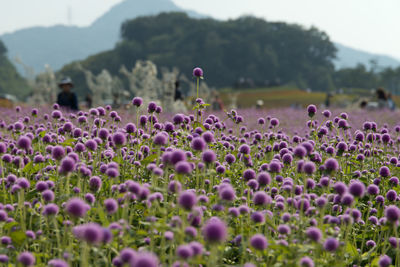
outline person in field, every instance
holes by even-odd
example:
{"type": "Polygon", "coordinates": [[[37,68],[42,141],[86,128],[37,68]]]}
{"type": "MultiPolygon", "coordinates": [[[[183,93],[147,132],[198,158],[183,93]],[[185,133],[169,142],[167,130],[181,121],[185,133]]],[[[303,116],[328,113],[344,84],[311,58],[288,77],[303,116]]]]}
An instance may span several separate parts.
{"type": "Polygon", "coordinates": [[[78,109],[78,102],[76,94],[71,90],[74,86],[71,79],[68,76],[60,81],[58,85],[63,90],[58,94],[57,98],[57,102],[61,107],[75,111],[79,110],[78,109]]]}

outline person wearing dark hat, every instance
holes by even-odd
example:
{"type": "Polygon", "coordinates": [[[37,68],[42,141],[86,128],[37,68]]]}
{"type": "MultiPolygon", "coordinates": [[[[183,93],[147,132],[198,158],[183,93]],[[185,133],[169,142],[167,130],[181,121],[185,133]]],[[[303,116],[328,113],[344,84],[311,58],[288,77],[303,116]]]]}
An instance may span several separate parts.
{"type": "Polygon", "coordinates": [[[78,110],[78,102],[76,94],[71,91],[74,85],[73,85],[72,81],[69,77],[65,77],[67,78],[62,79],[58,85],[63,90],[58,95],[57,99],[57,103],[62,107],[70,109],[75,111],[78,110]]]}

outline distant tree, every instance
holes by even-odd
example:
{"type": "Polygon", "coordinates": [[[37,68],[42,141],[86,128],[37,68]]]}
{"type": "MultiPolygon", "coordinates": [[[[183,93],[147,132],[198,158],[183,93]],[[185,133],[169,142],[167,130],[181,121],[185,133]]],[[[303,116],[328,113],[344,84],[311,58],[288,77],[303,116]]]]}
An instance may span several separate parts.
{"type": "Polygon", "coordinates": [[[3,42],[0,40],[0,55],[2,55],[6,53],[7,53],[7,49],[3,42]]]}
{"type": "MultiPolygon", "coordinates": [[[[121,42],[112,50],[95,55],[82,62],[83,66],[96,73],[100,72],[103,68],[110,70],[113,75],[120,75],[118,71],[122,64],[131,69],[137,59],[148,59],[153,61],[160,67],[177,67],[189,77],[193,67],[200,66],[204,68],[207,81],[211,85],[219,87],[231,86],[241,77],[252,80],[257,84],[262,84],[266,81],[279,80],[281,84],[300,81],[306,86],[318,90],[328,90],[332,85],[332,77],[334,70],[332,60],[335,56],[336,49],[325,33],[315,28],[307,29],[295,24],[268,22],[262,19],[246,16],[234,20],[222,21],[211,19],[193,19],[182,13],[163,13],[156,16],[141,17],[127,21],[121,26],[121,42]]],[[[66,73],[70,67],[66,66],[61,72],[66,73]]],[[[83,91],[87,89],[83,85],[78,91],[83,91]]]]}

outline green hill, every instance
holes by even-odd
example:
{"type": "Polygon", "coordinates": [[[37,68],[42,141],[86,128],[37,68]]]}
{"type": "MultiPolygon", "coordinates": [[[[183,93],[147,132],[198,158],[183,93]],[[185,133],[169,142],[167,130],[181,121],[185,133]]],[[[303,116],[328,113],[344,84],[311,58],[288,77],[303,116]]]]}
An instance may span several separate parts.
{"type": "MultiPolygon", "coordinates": [[[[198,66],[204,68],[207,82],[216,87],[232,86],[242,77],[261,85],[279,81],[280,84],[294,83],[301,88],[311,87],[320,90],[327,90],[333,87],[331,77],[334,70],[332,60],[335,56],[336,49],[325,33],[315,28],[304,28],[299,25],[275,22],[270,22],[254,17],[244,17],[234,20],[222,21],[211,19],[194,19],[183,13],[163,13],[156,16],[141,17],[125,22],[122,26],[121,31],[122,41],[118,43],[114,49],[92,56],[81,62],[83,66],[91,70],[95,73],[99,73],[103,68],[110,70],[114,75],[118,75],[119,68],[123,64],[131,68],[137,59],[150,59],[160,67],[177,67],[190,77],[192,68],[198,66]]],[[[80,84],[84,84],[83,75],[72,71],[72,63],[62,69],[62,74],[72,76],[80,84]]],[[[84,87],[76,89],[82,94],[84,87]]]]}
{"type": "Polygon", "coordinates": [[[25,96],[29,93],[29,89],[25,81],[17,72],[14,66],[8,59],[6,55],[7,54],[7,50],[5,46],[0,39],[0,94],[11,94],[21,98],[25,96]]]}

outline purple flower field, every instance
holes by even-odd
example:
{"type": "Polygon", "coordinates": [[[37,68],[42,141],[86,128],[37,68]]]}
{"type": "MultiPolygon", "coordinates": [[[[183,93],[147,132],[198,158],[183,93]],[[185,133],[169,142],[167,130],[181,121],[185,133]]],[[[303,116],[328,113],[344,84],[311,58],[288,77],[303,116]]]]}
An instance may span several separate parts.
{"type": "Polygon", "coordinates": [[[134,98],[132,111],[114,111],[109,107],[101,107],[75,113],[64,112],[56,105],[51,109],[30,109],[2,110],[0,150],[1,163],[0,196],[0,264],[17,266],[130,266],[134,267],[181,266],[387,266],[400,264],[399,210],[399,138],[398,113],[353,111],[349,112],[318,110],[313,104],[305,110],[242,110],[211,114],[206,112],[207,105],[198,99],[194,114],[166,114],[152,101],[145,107],[139,98],[134,98]]]}

